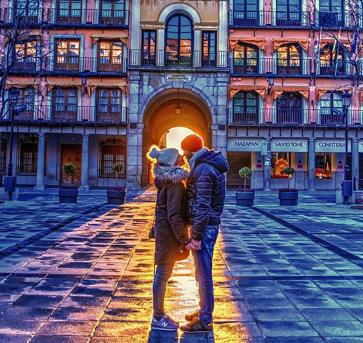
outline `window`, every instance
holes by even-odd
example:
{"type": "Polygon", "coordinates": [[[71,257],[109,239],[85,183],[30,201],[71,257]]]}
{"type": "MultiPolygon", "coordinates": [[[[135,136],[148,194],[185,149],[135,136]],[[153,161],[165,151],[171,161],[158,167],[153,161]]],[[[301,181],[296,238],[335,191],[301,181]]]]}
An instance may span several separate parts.
{"type": "Polygon", "coordinates": [[[216,51],[217,47],[216,36],[216,32],[211,31],[207,31],[202,33],[202,45],[203,49],[202,62],[202,66],[212,66],[212,67],[216,66],[216,51]]]}
{"type": "Polygon", "coordinates": [[[35,98],[34,89],[31,87],[21,89],[19,88],[11,88],[9,91],[10,102],[9,103],[11,111],[12,108],[25,106],[22,112],[14,114],[14,119],[25,119],[29,120],[33,119],[34,107],[34,102],[35,98]]]}
{"type": "Polygon", "coordinates": [[[35,71],[36,67],[36,45],[37,45],[36,41],[29,41],[27,42],[15,44],[15,61],[14,69],[17,71],[21,71],[28,72],[35,71]]]}
{"type": "Polygon", "coordinates": [[[56,88],[53,92],[53,119],[55,120],[66,121],[70,120],[71,121],[77,121],[77,88],[56,88]]]}
{"type": "Polygon", "coordinates": [[[255,26],[259,24],[259,19],[258,15],[259,11],[258,0],[234,0],[233,15],[233,21],[234,25],[241,26],[255,26]]]}
{"type": "Polygon", "coordinates": [[[287,74],[292,75],[290,74],[297,75],[302,73],[301,65],[301,47],[292,44],[286,45],[281,47],[277,49],[277,74],[287,74]]]}
{"type": "Polygon", "coordinates": [[[301,0],[277,0],[276,23],[277,26],[297,26],[301,25],[301,0]]]}
{"type": "Polygon", "coordinates": [[[123,19],[125,15],[125,4],[124,0],[100,0],[100,23],[103,24],[121,24],[123,23],[123,19]]]}
{"type": "Polygon", "coordinates": [[[345,60],[343,51],[341,51],[338,44],[336,47],[330,44],[324,46],[321,50],[320,57],[320,75],[345,75],[344,65],[345,67],[345,60]]]}
{"type": "Polygon", "coordinates": [[[55,64],[56,70],[67,71],[79,71],[80,53],[80,40],[56,40],[56,55],[55,64]]]}
{"type": "Polygon", "coordinates": [[[320,103],[320,116],[321,124],[344,124],[343,107],[342,98],[342,94],[337,92],[329,92],[322,96],[320,103]]]}
{"type": "Polygon", "coordinates": [[[38,20],[39,7],[40,5],[38,0],[14,0],[15,3],[16,15],[17,16],[22,18],[28,22],[32,23],[36,23],[38,20]]]}
{"type": "Polygon", "coordinates": [[[253,124],[258,122],[258,94],[253,91],[247,92],[249,91],[239,91],[233,99],[233,123],[242,123],[246,124],[249,123],[253,124]]]}
{"type": "Polygon", "coordinates": [[[319,179],[328,179],[332,178],[332,168],[331,170],[332,164],[332,154],[330,153],[316,153],[315,160],[315,177],[319,179]]]}
{"type": "Polygon", "coordinates": [[[113,165],[118,162],[121,166],[121,171],[118,177],[121,178],[125,178],[126,174],[126,150],[124,145],[109,145],[101,144],[101,149],[100,171],[99,173],[101,178],[115,178],[115,174],[113,171],[113,165]]]}
{"type": "Polygon", "coordinates": [[[285,175],[284,171],[287,167],[291,166],[292,157],[292,153],[290,152],[273,152],[272,155],[272,175],[270,175],[274,178],[287,178],[290,176],[286,174],[285,175]]]}
{"type": "Polygon", "coordinates": [[[114,41],[115,42],[109,41],[100,41],[98,47],[98,71],[113,72],[120,72],[123,70],[122,65],[123,60],[122,56],[123,54],[122,43],[114,41]]]}
{"type": "Polygon", "coordinates": [[[20,145],[19,151],[18,170],[18,174],[21,175],[36,175],[37,163],[37,154],[38,144],[34,142],[21,142],[20,145]]]}
{"type": "Polygon", "coordinates": [[[144,65],[156,65],[156,31],[143,30],[142,35],[143,39],[142,44],[142,59],[141,63],[144,65]]]}
{"type": "Polygon", "coordinates": [[[5,140],[1,140],[1,150],[0,167],[0,171],[2,174],[6,174],[6,142],[5,140]]]}
{"type": "Polygon", "coordinates": [[[98,89],[97,96],[97,120],[101,121],[112,122],[119,122],[121,119],[121,89],[98,89]]]}
{"type": "Polygon", "coordinates": [[[320,24],[321,26],[330,27],[337,27],[344,26],[343,8],[344,8],[342,0],[320,0],[320,5],[319,16],[320,24]]]}
{"type": "Polygon", "coordinates": [[[58,22],[65,23],[80,23],[81,21],[82,5],[82,1],[80,0],[58,0],[58,19],[57,17],[58,22]]]}
{"type": "Polygon", "coordinates": [[[176,15],[167,20],[166,39],[166,65],[175,65],[192,66],[192,24],[189,18],[183,15],[176,15]]]}
{"type": "Polygon", "coordinates": [[[253,74],[258,73],[258,60],[259,56],[258,49],[256,46],[241,43],[236,46],[233,52],[234,56],[234,67],[233,72],[239,74],[253,74]]]}
{"type": "Polygon", "coordinates": [[[284,92],[277,99],[277,115],[276,122],[282,124],[298,124],[302,123],[302,104],[303,100],[301,94],[297,92],[292,93],[284,92]]]}

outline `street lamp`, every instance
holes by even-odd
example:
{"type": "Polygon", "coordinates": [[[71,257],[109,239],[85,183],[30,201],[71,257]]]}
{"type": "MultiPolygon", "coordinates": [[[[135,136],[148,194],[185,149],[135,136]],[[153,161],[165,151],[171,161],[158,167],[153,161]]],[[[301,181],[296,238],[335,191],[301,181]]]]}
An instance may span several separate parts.
{"type": "Polygon", "coordinates": [[[343,114],[345,122],[345,157],[344,176],[344,180],[342,184],[343,201],[344,205],[348,203],[348,199],[352,194],[352,181],[353,180],[349,179],[350,166],[348,162],[349,146],[349,141],[348,137],[349,131],[349,126],[348,111],[351,104],[351,93],[348,91],[344,91],[342,95],[342,106],[343,114]]]}
{"type": "Polygon", "coordinates": [[[272,88],[274,84],[274,77],[275,77],[273,73],[272,72],[268,72],[267,75],[267,82],[268,86],[267,91],[268,96],[271,92],[272,88]]]}
{"type": "Polygon", "coordinates": [[[15,190],[16,180],[16,176],[13,176],[13,147],[14,125],[14,121],[15,115],[18,115],[25,110],[26,110],[27,106],[23,104],[19,106],[17,104],[17,96],[15,100],[16,101],[12,101],[12,105],[10,109],[11,128],[9,140],[10,140],[9,163],[8,162],[7,174],[4,179],[4,187],[5,191],[7,191],[9,195],[9,200],[13,200],[13,199],[12,195],[15,190]]]}

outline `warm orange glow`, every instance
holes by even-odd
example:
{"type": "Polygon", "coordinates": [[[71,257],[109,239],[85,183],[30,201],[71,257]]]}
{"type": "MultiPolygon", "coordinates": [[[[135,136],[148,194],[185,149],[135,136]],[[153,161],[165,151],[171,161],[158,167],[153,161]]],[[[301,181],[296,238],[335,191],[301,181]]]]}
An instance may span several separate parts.
{"type": "Polygon", "coordinates": [[[181,148],[181,141],[187,136],[194,133],[196,133],[187,128],[183,127],[176,127],[169,130],[166,136],[166,144],[168,148],[175,148],[179,150],[180,154],[184,153],[183,152],[181,148]]]}

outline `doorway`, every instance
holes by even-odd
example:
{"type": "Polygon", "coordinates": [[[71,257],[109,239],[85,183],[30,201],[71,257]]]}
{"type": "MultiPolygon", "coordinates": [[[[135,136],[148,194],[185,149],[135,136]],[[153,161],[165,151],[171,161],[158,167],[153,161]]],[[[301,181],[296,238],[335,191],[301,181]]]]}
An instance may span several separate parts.
{"type": "Polygon", "coordinates": [[[62,184],[74,185],[78,186],[81,182],[81,170],[82,144],[61,144],[61,175],[60,179],[62,184]],[[67,163],[73,163],[76,167],[76,172],[73,178],[65,174],[63,170],[63,166],[67,163]]]}

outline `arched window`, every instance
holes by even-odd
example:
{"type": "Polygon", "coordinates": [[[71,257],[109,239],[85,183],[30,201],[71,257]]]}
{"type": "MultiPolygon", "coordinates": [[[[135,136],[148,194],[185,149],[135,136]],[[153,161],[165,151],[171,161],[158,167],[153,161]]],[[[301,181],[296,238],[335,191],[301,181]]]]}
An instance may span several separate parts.
{"type": "Polygon", "coordinates": [[[276,5],[276,26],[301,26],[301,0],[277,0],[276,5]]]}
{"type": "Polygon", "coordinates": [[[337,27],[344,26],[344,17],[343,8],[344,8],[342,0],[320,0],[319,19],[321,26],[328,27],[337,27]]]}
{"type": "Polygon", "coordinates": [[[277,99],[277,113],[276,122],[280,124],[300,124],[304,121],[302,119],[303,117],[303,102],[302,95],[297,92],[283,92],[277,99]]]}
{"type": "Polygon", "coordinates": [[[192,23],[190,19],[186,16],[181,14],[173,15],[167,22],[166,35],[166,65],[173,65],[192,66],[192,49],[193,51],[192,36],[193,32],[192,27],[192,23]]]}
{"type": "Polygon", "coordinates": [[[59,87],[53,90],[52,98],[53,108],[53,119],[59,121],[77,121],[77,102],[78,104],[77,95],[77,88],[63,88],[59,87]]]}
{"type": "Polygon", "coordinates": [[[325,125],[334,124],[343,124],[344,122],[343,109],[342,94],[338,92],[328,92],[321,97],[320,104],[320,118],[321,124],[325,125]]]}
{"type": "Polygon", "coordinates": [[[11,108],[20,107],[25,106],[22,112],[15,115],[14,119],[26,119],[30,120],[33,119],[34,108],[34,104],[35,96],[33,87],[27,87],[22,89],[18,88],[11,88],[9,91],[9,103],[11,108]]]}
{"type": "Polygon", "coordinates": [[[292,44],[282,46],[277,49],[277,74],[297,75],[302,74],[301,47],[297,45],[292,44]]]}
{"type": "Polygon", "coordinates": [[[237,26],[257,26],[259,23],[259,15],[258,17],[259,11],[258,0],[234,0],[233,15],[233,24],[237,26]]]}
{"type": "Polygon", "coordinates": [[[234,68],[233,72],[237,74],[253,74],[258,73],[258,60],[259,56],[258,49],[256,46],[240,43],[235,48],[233,52],[234,56],[234,68]]]}
{"type": "Polygon", "coordinates": [[[258,123],[258,114],[259,110],[258,99],[258,94],[254,91],[240,91],[234,96],[233,101],[233,123],[253,124],[258,123]]]}
{"type": "Polygon", "coordinates": [[[337,46],[334,50],[334,46],[330,44],[324,46],[321,50],[320,55],[320,75],[345,75],[345,61],[344,52],[337,46]]]}

